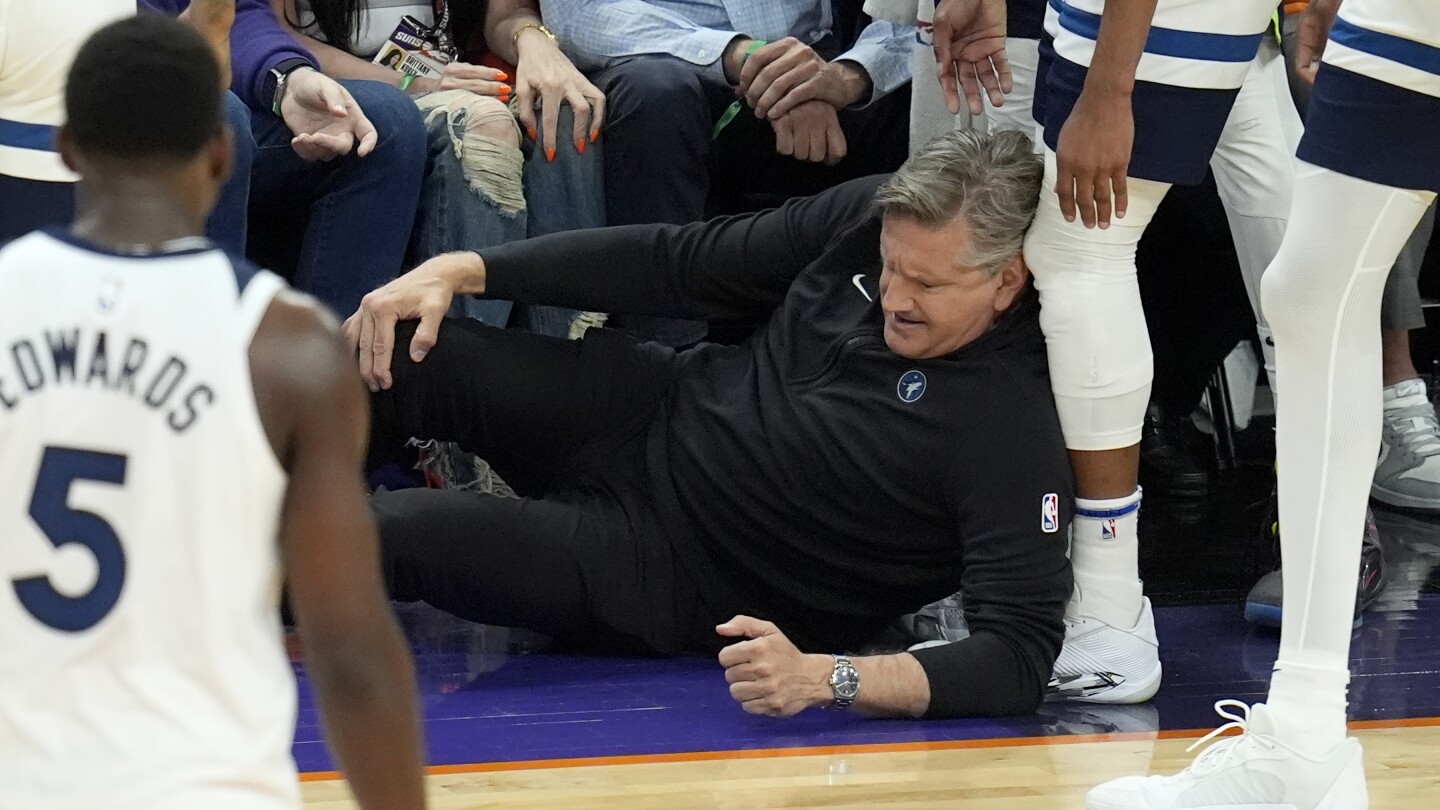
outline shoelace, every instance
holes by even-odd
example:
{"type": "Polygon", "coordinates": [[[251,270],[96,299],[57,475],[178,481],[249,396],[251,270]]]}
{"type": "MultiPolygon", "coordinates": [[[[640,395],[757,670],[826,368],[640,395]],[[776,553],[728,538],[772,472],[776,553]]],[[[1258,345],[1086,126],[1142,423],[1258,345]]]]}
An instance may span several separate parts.
{"type": "Polygon", "coordinates": [[[1424,458],[1440,454],[1440,426],[1434,408],[1422,397],[1415,397],[1419,402],[1400,409],[1394,409],[1387,415],[1387,419],[1395,429],[1399,437],[1401,445],[1419,457],[1424,458]]]}
{"type": "Polygon", "coordinates": [[[1232,730],[1239,728],[1241,735],[1221,740],[1208,748],[1199,755],[1189,768],[1196,776],[1203,776],[1214,772],[1224,766],[1235,754],[1246,746],[1255,744],[1266,745],[1260,739],[1248,733],[1249,705],[1237,700],[1228,699],[1217,701],[1214,705],[1215,711],[1223,718],[1230,721],[1214,730],[1187,748],[1187,753],[1196,749],[1232,730]],[[1230,708],[1238,709],[1238,713],[1231,713],[1230,708]]]}

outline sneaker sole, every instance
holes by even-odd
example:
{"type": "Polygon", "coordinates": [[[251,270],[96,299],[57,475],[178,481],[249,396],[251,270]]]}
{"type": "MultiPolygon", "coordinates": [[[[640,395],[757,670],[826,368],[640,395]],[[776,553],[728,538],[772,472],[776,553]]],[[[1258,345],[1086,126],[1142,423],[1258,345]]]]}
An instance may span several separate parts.
{"type": "Polygon", "coordinates": [[[1157,693],[1162,680],[1163,666],[1158,662],[1153,670],[1138,679],[1127,679],[1122,683],[1104,691],[1086,695],[1066,695],[1064,699],[1071,702],[1098,704],[1135,704],[1147,702],[1157,693]]]}
{"type": "Polygon", "coordinates": [[[1371,497],[1387,505],[1401,508],[1433,513],[1440,512],[1440,502],[1430,499],[1424,499],[1395,492],[1388,490],[1376,483],[1372,483],[1371,497]]]}
{"type": "MultiPolygon", "coordinates": [[[[1260,603],[1246,602],[1244,615],[1247,622],[1264,627],[1279,628],[1282,623],[1283,609],[1279,606],[1260,603]]],[[[1364,623],[1364,617],[1362,613],[1356,615],[1352,625],[1352,629],[1360,629],[1364,623]]]]}

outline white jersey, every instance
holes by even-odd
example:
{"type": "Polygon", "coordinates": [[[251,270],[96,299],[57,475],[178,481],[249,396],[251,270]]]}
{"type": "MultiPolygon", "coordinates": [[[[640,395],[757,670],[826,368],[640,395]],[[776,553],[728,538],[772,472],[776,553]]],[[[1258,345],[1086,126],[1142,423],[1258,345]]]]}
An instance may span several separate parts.
{"type": "Polygon", "coordinates": [[[63,90],[67,74],[82,44],[96,31],[111,22],[136,14],[136,0],[0,0],[0,174],[40,181],[73,182],[76,176],[63,165],[54,145],[55,129],[64,122],[63,90]]]}
{"type": "Polygon", "coordinates": [[[1435,0],[1348,0],[1342,5],[1322,58],[1326,63],[1400,87],[1440,98],[1440,3],[1435,0]]]}
{"type": "Polygon", "coordinates": [[[280,569],[276,535],[287,481],[260,422],[250,377],[248,348],[257,325],[283,281],[230,259],[201,239],[149,257],[124,256],[81,244],[65,236],[36,233],[0,249],[0,519],[0,810],[180,810],[271,810],[300,804],[291,747],[296,714],[296,685],[279,624],[280,569]]]}
{"type": "MultiPolygon", "coordinates": [[[[1278,3],[1273,0],[1159,0],[1147,41],[1135,74],[1138,80],[1185,88],[1220,90],[1237,90],[1242,84],[1278,3]]],[[[1092,61],[1106,0],[1049,0],[1045,28],[1053,38],[1056,55],[1088,69],[1092,61]]]]}

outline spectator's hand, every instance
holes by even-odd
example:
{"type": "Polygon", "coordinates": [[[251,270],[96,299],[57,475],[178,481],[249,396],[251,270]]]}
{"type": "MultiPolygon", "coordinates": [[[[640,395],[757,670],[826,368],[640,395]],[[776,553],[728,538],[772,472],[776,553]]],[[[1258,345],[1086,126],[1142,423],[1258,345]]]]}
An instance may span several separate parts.
{"type": "Polygon", "coordinates": [[[605,113],[605,95],[581,74],[553,41],[532,29],[517,40],[518,61],[516,83],[518,118],[532,140],[537,140],[536,103],[540,105],[542,118],[541,127],[547,159],[553,161],[558,138],[558,121],[562,103],[568,103],[573,111],[573,132],[567,134],[578,151],[583,154],[586,144],[598,138],[605,113]]]}
{"type": "Polygon", "coordinates": [[[747,713],[788,718],[812,706],[827,704],[834,699],[829,679],[833,671],[833,659],[827,655],[804,654],[772,623],[745,616],[737,616],[716,628],[720,636],[749,639],[724,648],[717,658],[724,668],[731,695],[747,713]]]}
{"type": "Polygon", "coordinates": [[[806,101],[819,100],[838,110],[856,103],[865,96],[871,85],[869,76],[861,66],[848,60],[828,63],[811,48],[791,36],[760,48],[745,59],[739,75],[737,91],[755,111],[757,117],[777,119],[806,101]]]}
{"type": "Polygon", "coordinates": [[[349,343],[357,349],[361,375],[372,393],[389,389],[393,383],[391,368],[396,326],[399,321],[416,319],[420,321],[408,350],[411,360],[420,363],[436,343],[440,324],[450,306],[457,287],[452,272],[456,263],[473,261],[473,254],[443,254],[423,263],[408,273],[365,296],[358,311],[344,322],[343,331],[349,343]]]}
{"type": "Polygon", "coordinates": [[[1296,58],[1296,74],[1309,83],[1314,83],[1329,34],[1341,4],[1342,0],[1312,0],[1306,9],[1300,22],[1299,39],[1296,58]]]}
{"type": "Polygon", "coordinates": [[[1057,155],[1057,192],[1061,209],[1068,223],[1074,221],[1077,209],[1085,228],[1109,228],[1112,208],[1116,219],[1125,217],[1128,203],[1126,180],[1134,139],[1134,119],[1129,95],[1100,94],[1086,90],[1081,95],[1059,136],[1057,155]]]}
{"type": "Polygon", "coordinates": [[[508,103],[512,88],[504,83],[509,77],[504,72],[490,67],[474,65],[462,62],[452,62],[447,64],[443,73],[438,79],[429,77],[418,77],[412,81],[408,91],[415,94],[449,90],[465,90],[479,95],[499,97],[502,102],[508,103]]]}
{"type": "Polygon", "coordinates": [[[822,101],[814,100],[803,103],[771,123],[776,136],[776,149],[779,154],[791,156],[799,160],[834,165],[846,156],[848,147],[844,133],[839,123],[835,108],[822,101]]]}
{"type": "Polygon", "coordinates": [[[1007,32],[1006,13],[1006,0],[941,0],[935,11],[933,41],[939,80],[949,109],[954,115],[960,112],[960,91],[964,92],[972,116],[983,113],[982,88],[994,107],[1003,106],[1004,96],[1013,89],[1013,80],[1005,49],[1007,32]]]}
{"type": "Polygon", "coordinates": [[[293,134],[292,147],[301,158],[308,161],[328,161],[347,154],[355,147],[357,156],[364,157],[373,150],[378,139],[378,133],[349,92],[336,81],[310,68],[299,68],[289,75],[280,107],[281,116],[293,134]]]}
{"type": "Polygon", "coordinates": [[[215,54],[220,66],[222,90],[228,90],[231,83],[231,67],[230,34],[235,18],[235,0],[193,0],[187,8],[179,14],[178,19],[194,28],[210,46],[215,54]]]}

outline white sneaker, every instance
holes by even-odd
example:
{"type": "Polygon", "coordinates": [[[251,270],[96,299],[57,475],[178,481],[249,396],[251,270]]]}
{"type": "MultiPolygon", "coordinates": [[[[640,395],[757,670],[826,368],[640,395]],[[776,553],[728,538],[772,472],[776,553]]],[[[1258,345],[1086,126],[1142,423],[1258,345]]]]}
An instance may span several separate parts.
{"type": "Polygon", "coordinates": [[[1234,728],[1243,734],[1217,741],[1198,756],[1191,766],[1173,776],[1125,777],[1092,789],[1086,797],[1087,810],[1368,810],[1368,795],[1363,768],[1363,752],[1359,741],[1349,737],[1322,759],[1312,759],[1290,749],[1274,737],[1274,724],[1263,704],[1248,708],[1240,701],[1226,700],[1216,703],[1216,712],[1230,721],[1194,744],[1191,750],[1234,728]],[[1239,709],[1233,714],[1227,708],[1239,709]]]}
{"type": "Polygon", "coordinates": [[[1372,497],[1389,505],[1427,511],[1440,511],[1440,426],[1423,381],[1416,379],[1385,387],[1381,452],[1371,490],[1372,497]]]}
{"type": "Polygon", "coordinates": [[[1139,703],[1151,699],[1158,690],[1162,677],[1153,612],[1149,599],[1144,597],[1141,613],[1135,626],[1127,629],[1110,625],[1097,618],[1083,615],[1065,616],[1066,634],[1063,647],[1054,667],[1048,690],[1050,699],[1066,699],[1097,703],[1139,703]]]}

